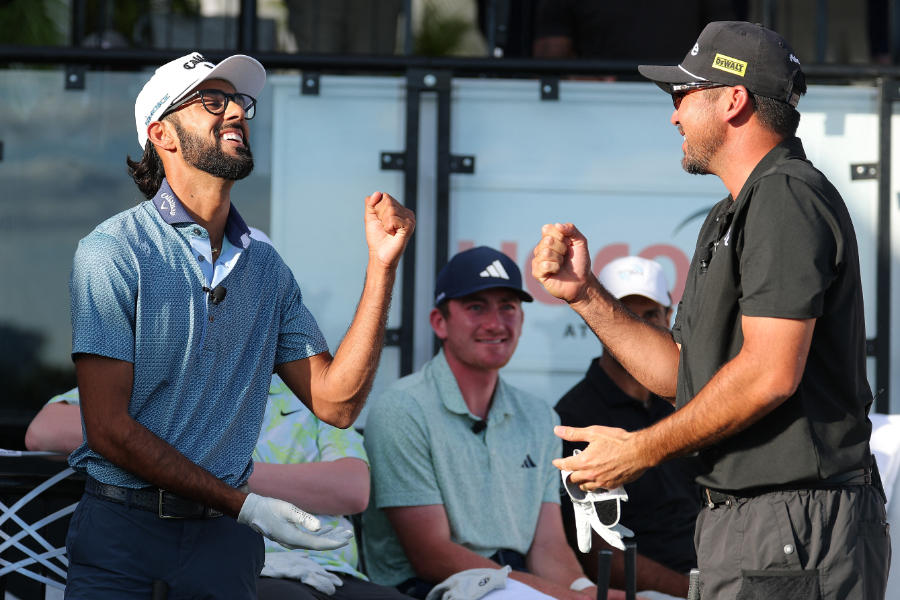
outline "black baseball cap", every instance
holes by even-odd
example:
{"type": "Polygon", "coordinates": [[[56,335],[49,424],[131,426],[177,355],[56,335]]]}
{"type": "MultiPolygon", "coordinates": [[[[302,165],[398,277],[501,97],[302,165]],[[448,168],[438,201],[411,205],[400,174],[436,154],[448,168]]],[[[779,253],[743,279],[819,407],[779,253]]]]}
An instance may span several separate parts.
{"type": "Polygon", "coordinates": [[[721,84],[729,86],[743,85],[752,93],[784,102],[796,107],[801,95],[793,90],[795,75],[803,69],[791,46],[777,33],[758,24],[738,21],[711,22],[704,28],[696,42],[678,66],[663,66],[641,65],[637,68],[641,75],[653,81],[668,94],[679,91],[679,87],[708,83],[721,84]]]}
{"type": "Polygon", "coordinates": [[[498,288],[513,289],[524,302],[533,302],[533,297],[523,290],[521,273],[515,262],[503,253],[486,246],[479,246],[456,254],[439,272],[435,286],[435,306],[449,299],[462,297],[485,289],[498,288]]]}

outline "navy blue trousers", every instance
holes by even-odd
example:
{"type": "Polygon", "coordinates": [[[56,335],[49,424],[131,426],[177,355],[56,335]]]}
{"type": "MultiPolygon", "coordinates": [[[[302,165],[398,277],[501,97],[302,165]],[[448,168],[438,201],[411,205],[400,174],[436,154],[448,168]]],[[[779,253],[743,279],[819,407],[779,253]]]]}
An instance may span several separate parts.
{"type": "Polygon", "coordinates": [[[262,536],[228,516],[209,519],[161,519],[155,513],[107,501],[85,493],[70,521],[66,548],[70,560],[65,598],[73,600],[151,599],[155,581],[163,581],[167,590],[166,600],[256,599],[256,582],[264,562],[264,545],[262,536]]]}

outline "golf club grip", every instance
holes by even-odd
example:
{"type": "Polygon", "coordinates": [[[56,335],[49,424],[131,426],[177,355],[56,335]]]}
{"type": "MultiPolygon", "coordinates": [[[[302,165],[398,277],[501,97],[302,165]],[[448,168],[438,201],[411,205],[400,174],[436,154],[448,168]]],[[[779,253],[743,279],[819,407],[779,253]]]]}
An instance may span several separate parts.
{"type": "Polygon", "coordinates": [[[637,589],[636,578],[636,542],[628,542],[625,544],[624,563],[625,587],[626,600],[636,600],[637,589]]]}
{"type": "Polygon", "coordinates": [[[596,581],[597,587],[597,600],[607,600],[610,573],[611,569],[612,553],[610,550],[600,550],[597,552],[598,562],[598,568],[596,581]]]}
{"type": "Polygon", "coordinates": [[[699,581],[700,571],[696,568],[692,568],[689,577],[689,588],[686,600],[700,600],[700,588],[699,581]]]}

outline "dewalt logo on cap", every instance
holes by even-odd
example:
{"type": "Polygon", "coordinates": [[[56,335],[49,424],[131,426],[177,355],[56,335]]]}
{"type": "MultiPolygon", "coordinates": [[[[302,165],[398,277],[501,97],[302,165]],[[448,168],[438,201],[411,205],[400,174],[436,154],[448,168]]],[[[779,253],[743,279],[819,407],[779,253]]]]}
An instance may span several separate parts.
{"type": "Polygon", "coordinates": [[[743,61],[721,54],[717,53],[714,58],[712,65],[713,68],[743,77],[745,76],[747,66],[747,62],[743,61]]]}

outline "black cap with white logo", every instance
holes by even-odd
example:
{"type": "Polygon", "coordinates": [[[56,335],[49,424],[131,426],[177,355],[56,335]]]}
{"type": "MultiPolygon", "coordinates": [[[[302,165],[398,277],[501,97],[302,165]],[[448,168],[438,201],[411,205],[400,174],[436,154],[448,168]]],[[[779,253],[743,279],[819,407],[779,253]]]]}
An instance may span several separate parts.
{"type": "Polygon", "coordinates": [[[508,288],[514,290],[523,302],[531,302],[534,298],[523,289],[521,272],[513,260],[501,252],[486,246],[480,246],[463,251],[455,255],[439,272],[435,286],[435,306],[446,300],[463,297],[485,289],[496,288],[508,288]]]}
{"type": "Polygon", "coordinates": [[[729,86],[743,85],[752,93],[782,101],[796,107],[800,96],[793,88],[795,75],[801,70],[801,65],[789,44],[779,34],[758,24],[736,21],[710,22],[703,30],[694,46],[678,66],[661,66],[641,65],[637,68],[643,76],[653,81],[668,94],[679,90],[677,85],[709,83],[723,84],[729,86]]]}

